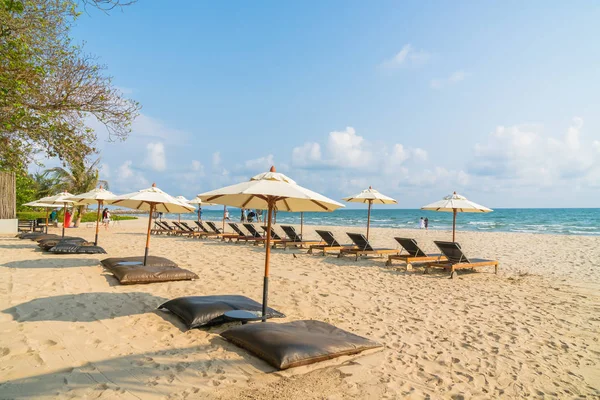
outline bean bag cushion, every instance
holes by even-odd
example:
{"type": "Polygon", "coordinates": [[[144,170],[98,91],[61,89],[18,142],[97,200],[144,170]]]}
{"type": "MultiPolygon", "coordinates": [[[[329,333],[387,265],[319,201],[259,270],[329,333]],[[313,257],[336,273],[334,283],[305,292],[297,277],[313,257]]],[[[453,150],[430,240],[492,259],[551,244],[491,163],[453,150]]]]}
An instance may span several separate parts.
{"type": "Polygon", "coordinates": [[[381,345],[368,339],[356,335],[320,321],[310,320],[302,320],[288,323],[261,323],[247,324],[232,328],[221,333],[223,337],[235,344],[249,351],[280,370],[314,363],[345,355],[355,354],[365,350],[380,347],[381,345]]]}
{"type": "Polygon", "coordinates": [[[30,239],[33,241],[37,241],[38,243],[42,240],[47,239],[61,238],[61,235],[51,234],[42,234],[44,235],[39,235],[30,239]]]}
{"type": "MultiPolygon", "coordinates": [[[[202,326],[208,326],[220,324],[227,322],[222,315],[226,312],[233,310],[262,311],[262,305],[259,303],[247,297],[238,295],[217,295],[213,296],[192,296],[182,297],[167,301],[159,306],[158,309],[164,309],[168,310],[179,317],[190,329],[202,326]]],[[[266,318],[281,318],[286,316],[274,309],[268,308],[266,318]]]]}
{"type": "Polygon", "coordinates": [[[167,266],[120,265],[110,269],[110,272],[118,279],[120,283],[125,285],[130,284],[143,284],[161,282],[187,280],[191,280],[198,279],[198,276],[194,273],[188,270],[177,267],[167,266]]]}
{"type": "Polygon", "coordinates": [[[63,242],[59,242],[56,246],[52,247],[49,251],[56,254],[106,254],[106,251],[102,248],[98,246],[90,245],[84,245],[67,241],[63,242]]]}
{"type": "Polygon", "coordinates": [[[23,232],[25,233],[21,233],[16,236],[17,237],[21,239],[29,239],[33,240],[38,237],[42,235],[45,235],[45,233],[41,232],[23,232]]]}
{"type": "MultiPolygon", "coordinates": [[[[107,258],[100,261],[101,263],[106,269],[111,270],[115,267],[125,265],[142,265],[144,258],[143,256],[137,256],[133,257],[117,257],[107,258]]],[[[174,262],[168,259],[161,257],[152,256],[148,256],[147,259],[146,266],[163,267],[177,267],[178,265],[174,262]]]]}
{"type": "Polygon", "coordinates": [[[86,243],[85,239],[76,237],[67,237],[63,238],[59,237],[57,238],[45,239],[38,242],[38,245],[42,250],[47,251],[59,244],[66,243],[81,245],[81,244],[86,243]]]}

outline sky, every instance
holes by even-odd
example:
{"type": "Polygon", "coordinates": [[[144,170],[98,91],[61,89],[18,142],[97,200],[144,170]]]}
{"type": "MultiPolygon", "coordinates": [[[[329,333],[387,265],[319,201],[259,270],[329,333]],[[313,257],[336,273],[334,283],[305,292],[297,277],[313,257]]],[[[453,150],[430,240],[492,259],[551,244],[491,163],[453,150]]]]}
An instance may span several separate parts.
{"type": "Polygon", "coordinates": [[[600,207],[600,23],[600,4],[592,2],[520,1],[486,2],[399,2],[395,1],[257,2],[176,2],[140,0],[134,5],[106,14],[90,9],[79,18],[72,34],[77,42],[85,42],[85,52],[96,55],[123,94],[142,103],[142,110],[126,142],[108,143],[105,130],[95,122],[102,165],[101,176],[117,194],[148,187],[153,183],[170,194],[188,196],[242,181],[273,166],[300,184],[337,200],[371,186],[398,200],[398,208],[418,208],[455,191],[489,207],[600,207]]]}

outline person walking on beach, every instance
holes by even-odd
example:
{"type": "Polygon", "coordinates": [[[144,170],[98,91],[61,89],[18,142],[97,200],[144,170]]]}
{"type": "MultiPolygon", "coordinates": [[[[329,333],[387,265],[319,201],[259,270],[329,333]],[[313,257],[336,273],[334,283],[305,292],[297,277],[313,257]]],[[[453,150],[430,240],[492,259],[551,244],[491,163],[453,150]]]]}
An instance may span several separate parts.
{"type": "Polygon", "coordinates": [[[203,220],[202,219],[202,209],[200,205],[198,208],[197,214],[198,220],[199,221],[203,220]]]}
{"type": "Polygon", "coordinates": [[[241,210],[241,213],[240,222],[242,222],[242,223],[246,221],[246,211],[243,207],[241,210]]]}
{"type": "Polygon", "coordinates": [[[421,217],[420,220],[419,225],[420,229],[424,229],[425,227],[425,222],[423,217],[421,217]]]}
{"type": "Polygon", "coordinates": [[[256,215],[254,211],[250,210],[250,211],[247,218],[248,222],[253,222],[254,219],[256,215]]]}
{"type": "Polygon", "coordinates": [[[230,217],[228,209],[225,209],[224,214],[224,219],[226,220],[230,220],[230,217]]]}
{"type": "Polygon", "coordinates": [[[55,223],[57,222],[57,212],[58,211],[54,210],[50,213],[49,220],[50,218],[50,222],[55,223]]]}
{"type": "Polygon", "coordinates": [[[110,216],[111,218],[110,211],[109,212],[108,208],[105,208],[102,215],[102,222],[105,227],[105,230],[108,230],[110,221],[110,216]]]}
{"type": "Polygon", "coordinates": [[[259,209],[258,209],[257,208],[256,213],[257,222],[262,222],[262,216],[263,210],[259,209]]]}
{"type": "Polygon", "coordinates": [[[428,229],[429,221],[427,217],[424,220],[424,226],[427,231],[428,229]]]}

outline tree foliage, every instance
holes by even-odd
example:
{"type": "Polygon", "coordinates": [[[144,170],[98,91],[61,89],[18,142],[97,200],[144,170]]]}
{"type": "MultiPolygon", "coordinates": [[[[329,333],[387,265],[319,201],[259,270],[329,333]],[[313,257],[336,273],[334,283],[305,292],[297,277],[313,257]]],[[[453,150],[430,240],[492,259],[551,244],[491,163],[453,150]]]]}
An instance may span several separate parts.
{"type": "MultiPolygon", "coordinates": [[[[138,114],[140,107],[137,102],[124,98],[122,93],[113,86],[110,78],[104,74],[104,67],[97,64],[95,58],[84,53],[82,47],[73,44],[69,36],[70,29],[78,14],[75,0],[0,0],[0,168],[24,171],[29,164],[34,161],[34,155],[41,152],[48,157],[58,157],[66,164],[73,166],[85,164],[85,158],[95,152],[96,133],[89,126],[89,121],[94,117],[106,127],[109,133],[109,140],[124,140],[130,131],[132,121],[138,114]]],[[[88,0],[84,2],[105,9],[129,3],[116,0],[88,0]]]]}

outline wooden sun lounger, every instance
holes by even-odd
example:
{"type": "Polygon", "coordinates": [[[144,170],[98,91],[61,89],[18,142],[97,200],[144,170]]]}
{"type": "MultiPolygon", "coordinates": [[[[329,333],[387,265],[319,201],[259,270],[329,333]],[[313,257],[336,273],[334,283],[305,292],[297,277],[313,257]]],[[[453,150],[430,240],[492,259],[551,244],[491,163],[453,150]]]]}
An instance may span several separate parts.
{"type": "Polygon", "coordinates": [[[257,245],[266,241],[266,237],[261,235],[252,223],[243,223],[244,227],[248,230],[253,237],[254,239],[255,245],[257,245]]]}
{"type": "Polygon", "coordinates": [[[237,240],[236,242],[244,241],[246,244],[249,240],[255,243],[255,245],[264,240],[263,238],[258,238],[252,235],[247,235],[240,229],[236,223],[229,223],[229,225],[234,231],[234,232],[238,234],[237,240]]]}
{"type": "Polygon", "coordinates": [[[499,262],[497,260],[477,259],[469,259],[464,254],[459,244],[455,242],[435,241],[434,242],[447,259],[447,261],[440,261],[428,263],[424,272],[427,273],[429,268],[443,268],[450,271],[450,279],[454,278],[457,274],[456,270],[469,268],[472,269],[479,267],[490,266],[494,266],[494,273],[497,274],[499,262]]]}
{"type": "Polygon", "coordinates": [[[234,233],[228,233],[223,231],[216,227],[215,223],[211,221],[206,222],[210,229],[220,237],[221,237],[223,241],[227,239],[231,240],[238,237],[238,234],[234,233]]]}
{"type": "Polygon", "coordinates": [[[201,238],[206,236],[207,235],[203,232],[195,230],[191,227],[185,222],[175,222],[174,220],[173,224],[177,226],[181,231],[183,235],[194,238],[195,237],[201,238]]]}
{"type": "Polygon", "coordinates": [[[204,237],[220,237],[220,233],[211,232],[211,231],[206,228],[202,222],[203,221],[194,221],[199,228],[200,230],[200,234],[204,237]]]}
{"type": "Polygon", "coordinates": [[[284,245],[284,249],[287,249],[288,246],[301,247],[321,244],[324,243],[320,240],[305,240],[295,231],[294,227],[282,225],[281,228],[285,233],[289,240],[283,243],[284,245]]]}
{"type": "Polygon", "coordinates": [[[151,234],[160,234],[165,233],[169,234],[170,230],[165,228],[160,222],[161,221],[154,221],[154,226],[151,230],[151,234]]]}
{"type": "Polygon", "coordinates": [[[435,261],[443,261],[447,258],[441,254],[426,254],[418,245],[414,239],[406,238],[397,237],[393,238],[402,246],[402,251],[396,255],[389,255],[385,266],[392,266],[392,260],[399,260],[406,263],[406,270],[412,270],[413,264],[435,261]],[[404,254],[401,252],[403,251],[407,252],[404,254]]]}
{"type": "Polygon", "coordinates": [[[386,254],[399,254],[400,250],[396,249],[382,248],[373,248],[368,241],[364,235],[360,234],[350,233],[346,233],[355,244],[357,248],[355,249],[341,249],[339,255],[338,253],[338,258],[346,254],[351,254],[355,255],[355,261],[358,261],[359,256],[370,255],[378,255],[382,256],[386,254]]]}
{"type": "Polygon", "coordinates": [[[323,240],[326,244],[318,244],[310,245],[308,252],[308,254],[312,254],[315,250],[322,251],[322,256],[325,256],[328,251],[340,251],[344,249],[358,249],[355,245],[351,244],[341,245],[335,238],[331,231],[315,230],[315,231],[323,240]]]}
{"type": "MultiPolygon", "coordinates": [[[[279,245],[283,245],[285,249],[286,242],[293,242],[289,239],[283,238],[277,234],[277,233],[272,226],[271,231],[271,240],[272,248],[276,248],[278,244],[279,245]]],[[[261,228],[265,231],[265,235],[267,232],[267,227],[265,226],[261,226],[261,228]]]]}

